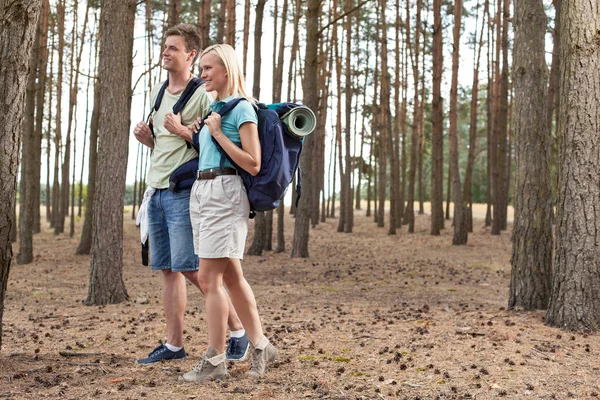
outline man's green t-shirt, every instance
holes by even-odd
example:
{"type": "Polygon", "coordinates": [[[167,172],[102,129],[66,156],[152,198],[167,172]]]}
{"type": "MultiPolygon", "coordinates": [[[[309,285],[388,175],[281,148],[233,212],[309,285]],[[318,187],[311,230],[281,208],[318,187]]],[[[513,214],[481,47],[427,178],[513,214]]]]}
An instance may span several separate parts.
{"type": "MultiPolygon", "coordinates": [[[[165,115],[171,112],[181,93],[174,95],[165,90],[159,110],[152,114],[155,137],[154,142],[154,149],[151,156],[151,165],[147,177],[147,185],[157,189],[169,188],[169,176],[181,165],[198,156],[195,150],[187,147],[186,141],[178,136],[167,131],[164,125],[165,115]]],[[[184,126],[191,124],[197,117],[206,115],[210,109],[209,104],[213,101],[204,88],[200,87],[195,92],[181,112],[181,121],[184,126]]],[[[153,88],[150,104],[154,104],[162,83],[153,88]]]]}

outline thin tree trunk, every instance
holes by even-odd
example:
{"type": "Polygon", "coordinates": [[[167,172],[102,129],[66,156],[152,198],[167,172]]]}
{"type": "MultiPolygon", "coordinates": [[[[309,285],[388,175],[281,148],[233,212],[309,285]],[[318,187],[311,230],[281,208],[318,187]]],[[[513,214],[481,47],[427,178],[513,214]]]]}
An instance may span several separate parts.
{"type": "Polygon", "coordinates": [[[86,205],[84,220],[79,244],[75,254],[90,254],[92,243],[92,233],[94,229],[95,217],[96,178],[97,160],[98,156],[97,151],[100,111],[100,86],[97,79],[94,84],[94,106],[90,126],[89,160],[88,173],[88,181],[86,205]]]}
{"type": "Polygon", "coordinates": [[[407,142],[407,126],[406,122],[407,110],[408,101],[407,103],[408,88],[407,84],[408,78],[408,49],[407,51],[408,42],[404,40],[402,52],[403,65],[402,70],[402,103],[400,113],[400,124],[402,143],[400,169],[400,189],[397,219],[398,227],[405,223],[404,219],[405,207],[406,181],[407,158],[406,154],[407,142]]]}
{"type": "Polygon", "coordinates": [[[48,90],[49,94],[48,105],[48,115],[46,133],[46,214],[46,219],[52,228],[54,219],[52,214],[53,212],[53,207],[50,180],[50,174],[51,166],[50,162],[51,156],[52,117],[53,91],[53,72],[55,45],[55,17],[51,17],[51,24],[50,31],[52,35],[50,50],[50,57],[48,79],[48,90]]]}
{"type": "Polygon", "coordinates": [[[470,114],[469,143],[468,161],[465,174],[464,189],[464,193],[465,221],[468,232],[473,232],[472,199],[472,177],[474,166],[477,141],[478,108],[479,72],[481,55],[483,44],[483,35],[485,28],[485,17],[488,11],[489,5],[489,1],[485,0],[482,25],[478,44],[474,42],[474,52],[477,47],[476,59],[473,76],[472,92],[470,114]]]}
{"type": "Polygon", "coordinates": [[[0,349],[2,345],[2,323],[4,311],[4,302],[12,259],[12,247],[9,236],[13,225],[12,215],[15,204],[15,198],[17,183],[19,151],[24,108],[28,66],[31,51],[35,38],[37,24],[41,6],[41,0],[21,1],[16,0],[9,3],[4,2],[0,8],[0,61],[0,98],[13,100],[0,102],[0,187],[4,189],[0,191],[0,349]]]}
{"type": "MultiPolygon", "coordinates": [[[[36,138],[35,120],[36,80],[38,73],[37,67],[39,63],[40,52],[39,51],[41,28],[39,22],[32,47],[36,51],[31,51],[28,68],[27,81],[25,96],[25,103],[23,112],[21,162],[21,171],[19,213],[18,223],[19,251],[17,258],[17,264],[29,264],[33,259],[33,234],[34,194],[33,169],[40,166],[35,164],[35,149],[34,149],[36,138]]],[[[13,224],[16,232],[16,216],[13,224]]]]}
{"type": "Polygon", "coordinates": [[[60,152],[62,144],[62,121],[61,117],[62,109],[62,91],[64,47],[65,11],[64,0],[59,0],[56,6],[57,7],[58,35],[58,63],[57,86],[57,98],[55,132],[55,155],[54,166],[53,205],[54,233],[56,236],[64,231],[64,214],[63,205],[61,197],[61,187],[59,183],[60,152]]]}
{"type": "Polygon", "coordinates": [[[446,220],[450,220],[451,216],[450,211],[450,205],[452,197],[452,178],[451,161],[449,156],[448,166],[447,185],[446,184],[447,190],[446,205],[445,214],[445,218],[446,220]]]}
{"type": "Polygon", "coordinates": [[[451,86],[449,139],[450,145],[450,159],[452,175],[452,186],[454,209],[454,222],[453,245],[463,245],[467,243],[468,237],[468,231],[465,223],[463,198],[459,167],[458,141],[457,132],[458,96],[459,51],[460,49],[460,34],[462,14],[462,0],[456,0],[454,6],[454,19],[452,65],[452,79],[451,86]]]}
{"type": "Polygon", "coordinates": [[[236,0],[227,0],[226,35],[226,43],[230,44],[231,46],[235,47],[236,35],[236,14],[235,10],[236,0]]]}
{"type": "Polygon", "coordinates": [[[169,0],[168,13],[167,28],[173,27],[179,23],[180,14],[181,10],[181,0],[169,0]]]}
{"type": "MultiPolygon", "coordinates": [[[[318,72],[318,64],[319,34],[318,30],[319,18],[322,3],[318,0],[308,0],[306,24],[307,40],[306,44],[305,69],[305,79],[303,79],[303,86],[304,102],[310,109],[318,109],[318,90],[317,86],[318,72]]],[[[310,208],[312,200],[312,191],[308,190],[302,197],[297,211],[295,225],[291,257],[309,257],[308,245],[309,239],[310,208]]],[[[308,187],[312,187],[312,166],[311,161],[312,155],[313,139],[310,134],[305,140],[300,162],[303,173],[304,184],[308,187]]]]}
{"type": "Polygon", "coordinates": [[[33,210],[33,234],[41,232],[40,209],[41,156],[44,118],[44,102],[46,90],[46,72],[48,61],[48,31],[50,7],[48,0],[42,0],[42,8],[40,14],[40,42],[37,50],[41,53],[39,58],[39,62],[37,67],[38,73],[38,80],[36,88],[36,121],[35,128],[34,157],[33,161],[35,166],[33,169],[33,186],[32,193],[34,201],[33,210]]]}
{"type": "MultiPolygon", "coordinates": [[[[380,147],[380,154],[379,193],[379,208],[378,227],[384,227],[385,217],[385,207],[387,183],[387,168],[388,150],[393,153],[393,148],[391,124],[390,98],[391,88],[388,67],[387,27],[386,16],[387,3],[386,0],[380,0],[380,11],[381,28],[382,32],[381,37],[381,80],[380,103],[380,112],[381,130],[379,139],[380,147]]],[[[390,208],[390,226],[387,234],[396,234],[395,219],[396,217],[394,208],[390,208]]],[[[392,168],[395,161],[392,155],[390,162],[392,168]]]]}
{"type": "MultiPolygon", "coordinates": [[[[553,0],[553,4],[555,9],[554,27],[552,31],[553,40],[552,57],[550,75],[547,98],[546,120],[546,127],[549,131],[550,139],[547,145],[550,147],[551,165],[555,165],[556,161],[554,157],[553,151],[555,140],[554,142],[553,116],[556,115],[556,128],[558,128],[559,104],[560,95],[559,92],[559,72],[560,60],[559,56],[560,52],[560,17],[562,0],[553,0]]],[[[551,210],[553,224],[554,222],[554,211],[555,197],[556,193],[553,193],[551,210]]],[[[556,174],[551,170],[551,182],[556,182],[556,174]]]]}
{"type": "MultiPolygon", "coordinates": [[[[83,180],[85,160],[87,140],[88,135],[89,109],[89,96],[86,96],[86,112],[85,116],[84,137],[82,156],[80,180],[78,199],[78,217],[82,218],[83,196],[83,180]]],[[[92,37],[96,37],[96,40],[93,41],[93,45],[94,46],[90,45],[90,51],[88,57],[88,76],[86,89],[86,93],[90,94],[90,84],[92,80],[90,77],[92,74],[92,60],[94,55],[94,51],[97,47],[97,36],[92,34],[92,37]]],[[[96,18],[94,22],[97,22],[96,18]]],[[[95,66],[95,60],[94,63],[95,66]]]]}
{"type": "Polygon", "coordinates": [[[353,201],[352,190],[352,165],[351,140],[351,125],[353,90],[353,81],[351,64],[352,52],[352,15],[351,11],[354,3],[353,0],[345,0],[345,11],[347,14],[345,18],[346,45],[345,68],[345,124],[345,172],[344,176],[346,181],[345,188],[345,220],[344,233],[351,233],[353,230],[353,209],[352,205],[353,201]]]}
{"type": "Polygon", "coordinates": [[[409,174],[408,203],[404,215],[404,222],[409,225],[408,230],[409,233],[414,233],[414,226],[415,222],[414,215],[415,185],[415,180],[417,164],[418,142],[418,128],[420,119],[419,112],[420,108],[419,103],[419,96],[418,85],[419,77],[418,64],[420,47],[421,9],[421,4],[422,0],[417,0],[417,5],[415,39],[414,51],[411,51],[410,40],[410,1],[407,0],[407,25],[406,32],[408,46],[411,56],[413,71],[413,80],[415,87],[413,105],[413,114],[411,144],[411,153],[409,174]]]}
{"type": "Polygon", "coordinates": [[[597,42],[600,29],[600,3],[580,0],[562,0],[560,28],[561,35],[560,56],[560,99],[558,136],[559,152],[559,175],[557,211],[556,239],[552,293],[546,320],[549,325],[571,330],[592,331],[600,328],[600,277],[598,269],[600,258],[598,247],[600,240],[600,217],[597,211],[600,188],[597,172],[600,168],[600,144],[598,140],[600,121],[598,105],[600,101],[600,74],[589,71],[600,71],[600,47],[597,42]]]}
{"type": "Polygon", "coordinates": [[[434,22],[432,44],[433,69],[432,108],[432,123],[431,188],[431,235],[439,235],[444,226],[443,193],[443,160],[444,152],[443,148],[444,144],[443,131],[443,106],[441,92],[441,86],[443,63],[443,44],[441,14],[442,0],[433,0],[433,6],[434,22]]]}
{"type": "MultiPolygon", "coordinates": [[[[202,48],[207,48],[210,44],[211,3],[211,0],[200,0],[200,3],[198,11],[198,24],[202,41],[202,48]]],[[[244,44],[243,48],[244,54],[244,59],[243,63],[244,69],[244,74],[245,76],[246,57],[248,45],[249,19],[249,0],[246,0],[247,6],[245,13],[248,17],[248,20],[244,20],[244,44]]],[[[149,0],[146,1],[147,14],[147,29],[149,34],[151,34],[152,27],[151,23],[151,13],[149,0]]]]}
{"type": "Polygon", "coordinates": [[[280,253],[285,251],[284,223],[285,215],[285,208],[284,203],[285,202],[281,201],[277,209],[277,246],[275,252],[280,253]]]}
{"type": "MultiPolygon", "coordinates": [[[[228,0],[218,0],[219,7],[217,13],[217,32],[216,43],[224,43],[225,36],[226,18],[226,14],[227,4],[228,0]]],[[[257,9],[262,1],[264,7],[265,0],[259,0],[257,3],[257,9]]]]}

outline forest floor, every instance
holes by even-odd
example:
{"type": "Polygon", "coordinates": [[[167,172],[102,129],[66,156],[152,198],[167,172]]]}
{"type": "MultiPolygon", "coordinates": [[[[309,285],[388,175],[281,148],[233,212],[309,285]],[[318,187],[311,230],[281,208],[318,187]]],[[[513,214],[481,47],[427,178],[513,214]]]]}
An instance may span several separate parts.
{"type": "Polygon", "coordinates": [[[203,299],[197,290],[189,285],[185,335],[186,360],[142,367],[135,364],[165,337],[160,275],[141,265],[138,230],[126,214],[124,252],[124,277],[130,301],[117,305],[89,307],[82,304],[87,294],[90,257],[74,255],[81,226],[77,224],[76,238],[53,236],[49,229],[34,237],[34,263],[12,266],[6,299],[3,346],[0,355],[0,399],[307,399],[491,399],[501,397],[511,399],[593,399],[600,395],[600,335],[575,334],[543,325],[544,312],[506,311],[510,271],[510,230],[494,237],[479,218],[466,246],[451,246],[450,220],[441,236],[429,236],[429,215],[416,217],[416,234],[408,234],[405,227],[395,236],[388,236],[387,228],[378,228],[364,211],[357,211],[353,234],[336,233],[337,219],[330,219],[311,230],[310,259],[290,259],[289,250],[293,232],[293,218],[286,216],[286,253],[267,252],[264,256],[246,256],[243,265],[247,279],[253,287],[266,333],[280,351],[280,360],[260,382],[243,377],[249,363],[230,365],[230,379],[202,386],[177,382],[177,377],[194,366],[206,347],[207,335],[203,299]]]}

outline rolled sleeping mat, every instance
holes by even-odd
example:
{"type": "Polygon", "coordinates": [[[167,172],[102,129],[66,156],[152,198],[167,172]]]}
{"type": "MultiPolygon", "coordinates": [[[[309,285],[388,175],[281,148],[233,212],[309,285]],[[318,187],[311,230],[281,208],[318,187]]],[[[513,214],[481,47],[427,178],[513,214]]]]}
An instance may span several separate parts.
{"type": "Polygon", "coordinates": [[[306,106],[301,105],[292,109],[283,115],[280,119],[286,126],[289,132],[297,137],[302,138],[313,132],[316,126],[316,117],[312,110],[306,106]]]}

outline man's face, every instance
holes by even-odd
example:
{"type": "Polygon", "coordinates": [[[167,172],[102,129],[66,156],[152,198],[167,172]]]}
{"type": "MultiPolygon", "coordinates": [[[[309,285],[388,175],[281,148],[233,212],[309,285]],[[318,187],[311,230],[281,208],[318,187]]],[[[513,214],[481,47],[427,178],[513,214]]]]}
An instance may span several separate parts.
{"type": "Polygon", "coordinates": [[[162,55],[163,67],[166,70],[170,72],[178,72],[189,69],[196,54],[195,49],[187,53],[184,37],[172,35],[166,38],[162,55]]]}

